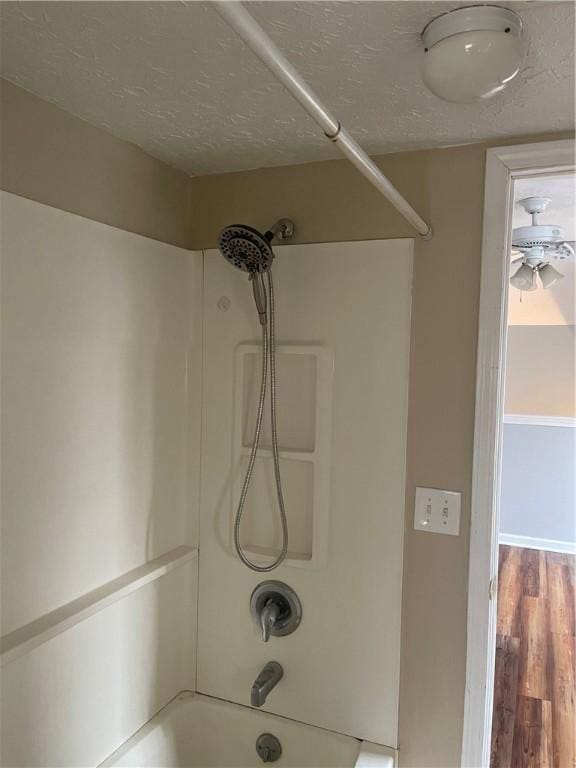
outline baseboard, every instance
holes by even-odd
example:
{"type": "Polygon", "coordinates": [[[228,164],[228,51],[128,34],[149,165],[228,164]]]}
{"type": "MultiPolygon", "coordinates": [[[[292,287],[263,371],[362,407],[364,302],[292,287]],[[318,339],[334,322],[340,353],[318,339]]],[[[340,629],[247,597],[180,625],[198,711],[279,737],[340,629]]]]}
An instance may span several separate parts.
{"type": "Polygon", "coordinates": [[[512,534],[500,533],[498,538],[500,544],[532,549],[555,552],[566,554],[576,555],[576,542],[546,539],[542,539],[512,534]]]}

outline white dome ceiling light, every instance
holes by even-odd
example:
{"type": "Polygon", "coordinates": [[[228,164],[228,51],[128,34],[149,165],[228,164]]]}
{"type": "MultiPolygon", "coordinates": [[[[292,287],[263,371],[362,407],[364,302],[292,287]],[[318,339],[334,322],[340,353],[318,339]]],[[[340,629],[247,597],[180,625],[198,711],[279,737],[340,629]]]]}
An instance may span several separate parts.
{"type": "Polygon", "coordinates": [[[516,264],[520,262],[520,266],[510,279],[511,285],[519,290],[526,291],[536,290],[538,286],[537,276],[543,288],[548,289],[565,276],[549,263],[551,259],[561,261],[574,258],[574,251],[572,245],[566,241],[564,232],[562,228],[553,224],[541,224],[538,217],[549,205],[551,198],[543,197],[528,197],[517,202],[532,218],[532,224],[513,229],[512,236],[512,247],[514,251],[520,252],[522,256],[511,263],[516,264]]]}
{"type": "Polygon", "coordinates": [[[522,40],[522,22],[519,16],[511,10],[497,6],[479,5],[454,10],[444,14],[431,21],[422,32],[424,48],[422,71],[424,83],[437,96],[451,102],[472,102],[488,99],[499,93],[513,81],[520,71],[524,57],[524,46],[522,40]]]}

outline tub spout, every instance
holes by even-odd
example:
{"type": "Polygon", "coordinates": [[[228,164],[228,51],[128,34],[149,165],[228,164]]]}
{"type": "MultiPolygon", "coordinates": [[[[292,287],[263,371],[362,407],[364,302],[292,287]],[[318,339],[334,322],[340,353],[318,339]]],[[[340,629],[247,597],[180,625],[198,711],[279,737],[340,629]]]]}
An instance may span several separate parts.
{"type": "Polygon", "coordinates": [[[269,693],[277,684],[283,676],[283,668],[278,662],[272,661],[266,664],[252,685],[251,694],[251,705],[255,707],[261,707],[265,702],[269,693]]]}

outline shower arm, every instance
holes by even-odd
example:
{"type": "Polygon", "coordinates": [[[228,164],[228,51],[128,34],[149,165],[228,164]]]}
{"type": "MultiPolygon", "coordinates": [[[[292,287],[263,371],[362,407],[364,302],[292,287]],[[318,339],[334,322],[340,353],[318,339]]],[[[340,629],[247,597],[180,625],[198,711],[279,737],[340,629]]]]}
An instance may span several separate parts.
{"type": "Polygon", "coordinates": [[[274,223],[265,233],[265,236],[270,242],[275,238],[282,240],[290,239],[294,234],[294,224],[292,220],[284,218],[274,223]]]}
{"type": "Polygon", "coordinates": [[[431,239],[432,229],[420,216],[339,122],[329,111],[265,32],[243,6],[241,2],[226,0],[215,0],[212,4],[221,16],[244,41],[252,51],[281,82],[312,118],[322,129],[326,137],[337,145],[341,151],[350,161],[417,231],[424,240],[431,239]]]}

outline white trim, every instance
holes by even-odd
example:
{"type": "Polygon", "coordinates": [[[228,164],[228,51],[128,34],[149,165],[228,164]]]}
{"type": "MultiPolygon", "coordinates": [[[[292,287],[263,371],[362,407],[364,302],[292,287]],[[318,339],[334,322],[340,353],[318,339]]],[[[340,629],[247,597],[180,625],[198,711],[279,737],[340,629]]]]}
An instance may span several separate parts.
{"type": "Polygon", "coordinates": [[[559,427],[576,428],[576,417],[560,416],[534,415],[528,414],[505,414],[503,420],[505,424],[532,426],[555,427],[559,427]]]}
{"type": "Polygon", "coordinates": [[[37,647],[153,581],[196,557],[198,550],[188,546],[180,546],[160,557],[134,569],[25,625],[0,638],[0,667],[5,665],[28,653],[37,647]]]}
{"type": "Polygon", "coordinates": [[[574,142],[567,140],[496,148],[487,151],[483,232],[474,447],[468,594],[466,685],[462,755],[461,765],[465,768],[475,768],[489,765],[495,646],[496,595],[501,451],[503,417],[503,381],[505,357],[513,178],[572,170],[575,166],[574,142]]]}
{"type": "Polygon", "coordinates": [[[540,539],[532,537],[505,533],[499,533],[499,543],[505,545],[513,546],[523,548],[561,553],[565,554],[576,555],[576,542],[572,541],[568,541],[544,539],[540,539]]]}

